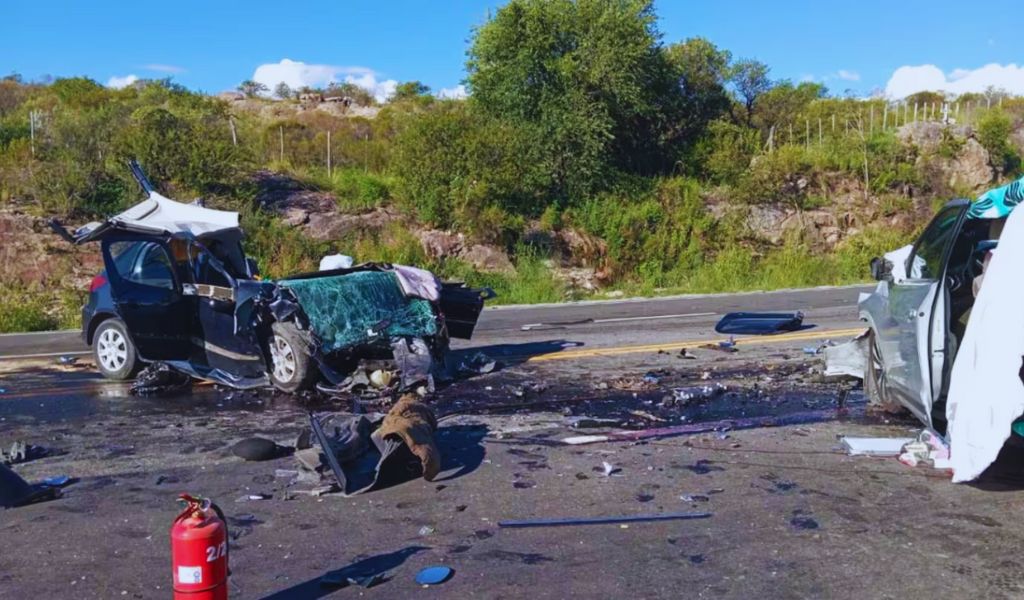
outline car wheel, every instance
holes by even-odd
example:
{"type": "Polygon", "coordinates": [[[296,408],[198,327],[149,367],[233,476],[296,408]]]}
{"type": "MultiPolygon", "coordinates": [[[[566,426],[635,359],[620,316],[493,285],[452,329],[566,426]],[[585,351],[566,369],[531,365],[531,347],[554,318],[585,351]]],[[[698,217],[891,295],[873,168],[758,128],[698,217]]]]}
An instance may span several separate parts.
{"type": "Polygon", "coordinates": [[[311,388],[319,376],[319,371],[312,359],[307,338],[293,323],[276,322],[271,325],[271,333],[267,341],[268,367],[271,381],[275,387],[282,391],[293,392],[311,388]]]}
{"type": "Polygon", "coordinates": [[[120,320],[111,318],[102,322],[95,331],[93,338],[93,353],[96,364],[101,374],[106,378],[114,380],[126,380],[133,376],[139,363],[135,347],[127,333],[126,325],[120,320]]]}
{"type": "Polygon", "coordinates": [[[887,380],[887,376],[884,367],[876,336],[872,329],[868,342],[868,357],[865,365],[864,386],[869,406],[889,412],[898,412],[902,409],[899,404],[893,401],[887,380]]]}

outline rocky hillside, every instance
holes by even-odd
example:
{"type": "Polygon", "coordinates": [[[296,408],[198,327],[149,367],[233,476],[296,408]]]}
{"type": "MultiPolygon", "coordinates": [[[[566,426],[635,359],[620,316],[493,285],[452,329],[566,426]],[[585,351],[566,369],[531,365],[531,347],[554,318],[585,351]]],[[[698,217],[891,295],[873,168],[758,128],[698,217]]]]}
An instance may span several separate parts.
{"type": "MultiPolygon", "coordinates": [[[[936,123],[916,123],[899,128],[898,139],[916,156],[914,167],[920,176],[919,183],[906,185],[895,194],[865,193],[864,181],[848,174],[830,173],[795,179],[791,184],[797,190],[814,187],[823,199],[820,206],[800,207],[784,202],[737,202],[714,187],[703,194],[702,204],[717,223],[740,223],[739,238],[747,240],[753,253],[783,245],[796,237],[816,252],[830,253],[871,226],[910,234],[924,224],[938,202],[960,195],[974,196],[994,184],[989,154],[969,127],[946,127],[936,123]]],[[[252,176],[258,206],[288,228],[335,251],[356,254],[357,260],[379,260],[381,256],[360,256],[352,241],[373,238],[385,241],[399,231],[414,238],[427,262],[434,265],[457,261],[482,274],[513,275],[517,267],[508,247],[481,242],[462,232],[428,227],[390,203],[359,211],[343,210],[335,193],[309,185],[285,173],[262,170],[252,176]]],[[[73,247],[51,233],[43,217],[32,215],[14,203],[0,210],[0,233],[6,241],[0,248],[0,280],[24,289],[45,290],[57,299],[79,296],[102,265],[95,246],[73,247]]],[[[577,295],[606,292],[620,284],[609,269],[609,250],[607,241],[576,226],[546,227],[536,220],[525,223],[520,244],[535,249],[552,277],[577,295]]],[[[1012,139],[1024,148],[1024,131],[1017,130],[1012,139]]],[[[67,310],[65,302],[54,301],[50,311],[67,310]]]]}

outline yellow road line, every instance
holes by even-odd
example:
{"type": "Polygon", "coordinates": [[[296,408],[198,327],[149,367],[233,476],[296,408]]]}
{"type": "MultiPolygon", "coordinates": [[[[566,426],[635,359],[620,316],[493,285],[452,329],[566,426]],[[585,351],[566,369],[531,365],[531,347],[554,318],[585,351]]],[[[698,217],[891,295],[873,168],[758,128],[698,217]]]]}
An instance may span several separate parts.
{"type": "MultiPolygon", "coordinates": [[[[659,350],[671,350],[685,348],[697,348],[703,345],[719,343],[726,340],[722,338],[717,339],[687,340],[654,344],[600,348],[561,352],[530,357],[527,362],[539,362],[613,356],[636,353],[655,352],[659,350]]],[[[735,339],[736,345],[752,345],[782,343],[796,341],[815,340],[836,337],[854,336],[863,332],[865,327],[845,329],[819,330],[776,335],[747,337],[735,339]]]]}
{"type": "MultiPolygon", "coordinates": [[[[530,357],[526,362],[541,362],[605,357],[648,352],[655,352],[659,350],[677,350],[683,348],[697,348],[704,345],[721,343],[726,338],[685,340],[655,344],[598,348],[561,352],[530,357]]],[[[748,346],[855,336],[864,332],[864,327],[844,329],[818,330],[766,336],[753,336],[734,339],[736,344],[748,346]]],[[[1,398],[24,398],[48,395],[58,396],[96,390],[103,385],[104,379],[90,380],[84,385],[38,388],[18,392],[13,390],[1,398]]],[[[195,380],[194,385],[203,387],[212,386],[212,382],[195,380]]]]}

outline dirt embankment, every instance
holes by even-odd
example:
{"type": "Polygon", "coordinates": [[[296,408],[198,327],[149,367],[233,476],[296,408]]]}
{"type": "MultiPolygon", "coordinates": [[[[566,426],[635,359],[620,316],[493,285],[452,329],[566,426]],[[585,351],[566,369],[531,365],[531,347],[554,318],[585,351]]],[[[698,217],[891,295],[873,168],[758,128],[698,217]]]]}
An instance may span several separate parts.
{"type": "Polygon", "coordinates": [[[0,247],[0,284],[5,286],[74,289],[85,290],[91,279],[102,267],[102,261],[95,245],[75,246],[58,237],[49,227],[45,218],[33,216],[17,208],[2,208],[0,212],[0,237],[4,240],[0,247]]]}

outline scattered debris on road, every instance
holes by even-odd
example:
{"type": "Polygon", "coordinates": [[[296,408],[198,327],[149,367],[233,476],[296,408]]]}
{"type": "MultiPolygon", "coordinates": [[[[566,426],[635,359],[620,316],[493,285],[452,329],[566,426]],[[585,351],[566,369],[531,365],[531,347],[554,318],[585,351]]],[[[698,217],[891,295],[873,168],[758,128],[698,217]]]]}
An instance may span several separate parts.
{"type": "Polygon", "coordinates": [[[374,423],[365,415],[319,417],[311,412],[310,419],[313,436],[319,447],[296,450],[296,458],[301,468],[322,474],[325,465],[334,476],[339,490],[345,497],[374,489],[378,485],[398,483],[419,476],[429,481],[434,479],[440,471],[441,455],[434,439],[437,429],[437,422],[432,410],[414,395],[406,393],[379,422],[374,423]],[[328,426],[333,427],[333,435],[328,434],[328,426]]]}
{"type": "Polygon", "coordinates": [[[713,514],[705,512],[698,513],[674,513],[643,515],[598,517],[577,517],[546,519],[522,520],[505,520],[497,522],[500,528],[515,528],[548,527],[607,524],[621,524],[641,522],[652,522],[674,520],[686,520],[710,518],[713,514]]]}
{"type": "Polygon", "coordinates": [[[42,484],[32,485],[7,466],[0,464],[0,507],[9,509],[61,497],[61,485],[42,484]]]}
{"type": "Polygon", "coordinates": [[[57,452],[53,449],[29,443],[22,440],[18,440],[13,442],[9,450],[0,449],[0,464],[12,465],[47,457],[57,452]]]}

